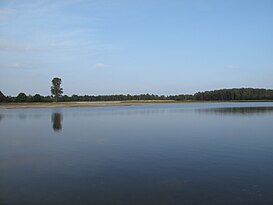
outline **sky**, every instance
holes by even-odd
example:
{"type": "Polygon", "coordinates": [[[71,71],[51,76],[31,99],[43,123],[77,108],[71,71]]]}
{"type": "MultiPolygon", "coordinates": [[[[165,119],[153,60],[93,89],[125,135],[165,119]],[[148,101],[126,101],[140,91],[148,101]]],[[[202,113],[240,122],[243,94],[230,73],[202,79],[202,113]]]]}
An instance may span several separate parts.
{"type": "Polygon", "coordinates": [[[81,95],[130,94],[150,93],[162,95],[179,94],[189,94],[201,91],[228,88],[252,87],[259,88],[273,88],[273,0],[118,0],[0,0],[0,90],[6,95],[15,96],[19,93],[49,95],[52,77],[61,77],[64,94],[70,95],[75,94],[81,95]]]}

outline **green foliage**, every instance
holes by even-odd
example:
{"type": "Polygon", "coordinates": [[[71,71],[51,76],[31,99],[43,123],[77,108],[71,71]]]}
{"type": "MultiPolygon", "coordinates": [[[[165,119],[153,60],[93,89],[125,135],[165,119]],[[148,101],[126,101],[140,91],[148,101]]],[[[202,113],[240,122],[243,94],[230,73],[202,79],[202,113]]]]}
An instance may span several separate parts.
{"type": "Polygon", "coordinates": [[[15,99],[14,101],[17,102],[27,102],[28,98],[28,96],[24,93],[19,93],[15,99]]]}
{"type": "Polygon", "coordinates": [[[56,102],[57,102],[59,97],[61,97],[63,92],[63,88],[61,88],[61,84],[62,80],[60,78],[56,77],[52,79],[51,93],[53,97],[54,97],[56,102]]]}
{"type": "Polygon", "coordinates": [[[37,94],[36,94],[32,97],[32,101],[35,102],[43,102],[43,97],[41,95],[37,94]]]}
{"type": "Polygon", "coordinates": [[[242,88],[236,88],[232,89],[225,89],[202,92],[199,92],[194,95],[195,100],[203,100],[207,101],[208,100],[212,101],[217,100],[215,101],[220,101],[227,100],[225,101],[232,100],[273,100],[273,90],[265,89],[242,88]]]}
{"type": "MultiPolygon", "coordinates": [[[[96,96],[86,95],[76,95],[68,96],[66,95],[62,96],[61,80],[59,78],[57,84],[57,91],[59,90],[56,95],[54,94],[55,99],[62,102],[85,101],[122,101],[131,100],[135,101],[140,100],[163,100],[186,101],[221,101],[244,100],[273,100],[273,90],[267,89],[240,88],[215,90],[211,91],[199,92],[193,95],[171,95],[169,96],[149,94],[131,95],[100,95],[96,96]]],[[[21,93],[16,97],[4,96],[0,91],[0,102],[52,102],[52,97],[48,96],[43,96],[36,94],[33,96],[29,95],[28,97],[25,93],[21,93]]],[[[52,87],[53,91],[55,94],[55,91],[52,87]]]]}
{"type": "Polygon", "coordinates": [[[0,90],[0,102],[4,102],[6,98],[6,97],[0,90]]]}

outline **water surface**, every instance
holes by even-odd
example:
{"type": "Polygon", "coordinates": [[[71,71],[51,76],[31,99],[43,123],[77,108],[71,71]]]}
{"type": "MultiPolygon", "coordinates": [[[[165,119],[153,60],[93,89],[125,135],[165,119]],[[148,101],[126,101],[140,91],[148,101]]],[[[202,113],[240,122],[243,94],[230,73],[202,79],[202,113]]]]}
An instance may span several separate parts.
{"type": "Polygon", "coordinates": [[[205,104],[176,104],[89,108],[39,109],[28,109],[0,110],[0,204],[15,205],[71,204],[156,205],[164,204],[219,205],[273,205],[273,103],[207,103],[205,104]]]}

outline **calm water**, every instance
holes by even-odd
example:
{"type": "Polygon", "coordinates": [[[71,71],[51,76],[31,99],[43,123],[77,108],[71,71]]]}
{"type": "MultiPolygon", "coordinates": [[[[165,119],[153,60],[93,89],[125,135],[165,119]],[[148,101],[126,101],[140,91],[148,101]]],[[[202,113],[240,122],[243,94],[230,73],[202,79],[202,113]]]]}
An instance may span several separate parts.
{"type": "Polygon", "coordinates": [[[98,205],[194,205],[273,205],[273,103],[216,103],[210,104],[151,105],[139,106],[92,108],[36,109],[0,110],[0,204],[6,205],[49,205],[91,204],[98,205]]]}

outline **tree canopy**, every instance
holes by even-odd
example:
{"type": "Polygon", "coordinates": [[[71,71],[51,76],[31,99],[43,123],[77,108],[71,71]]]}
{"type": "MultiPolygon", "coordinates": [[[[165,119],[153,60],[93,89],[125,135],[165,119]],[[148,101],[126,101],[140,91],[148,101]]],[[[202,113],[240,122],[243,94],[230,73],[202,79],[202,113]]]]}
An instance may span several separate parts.
{"type": "Polygon", "coordinates": [[[0,90],[0,102],[4,102],[6,97],[5,96],[0,90]]]}
{"type": "Polygon", "coordinates": [[[211,91],[199,92],[194,95],[194,99],[197,100],[208,100],[212,101],[217,100],[215,101],[228,100],[273,100],[273,90],[267,89],[262,89],[244,88],[235,88],[231,89],[227,89],[215,90],[211,91]]]}
{"type": "Polygon", "coordinates": [[[53,97],[54,97],[56,102],[58,101],[58,98],[62,96],[63,92],[63,88],[61,88],[61,86],[62,80],[60,78],[56,77],[52,79],[51,93],[53,97]]]}
{"type": "Polygon", "coordinates": [[[22,93],[19,93],[15,99],[15,102],[27,102],[28,96],[26,94],[21,92],[22,93]]]}

